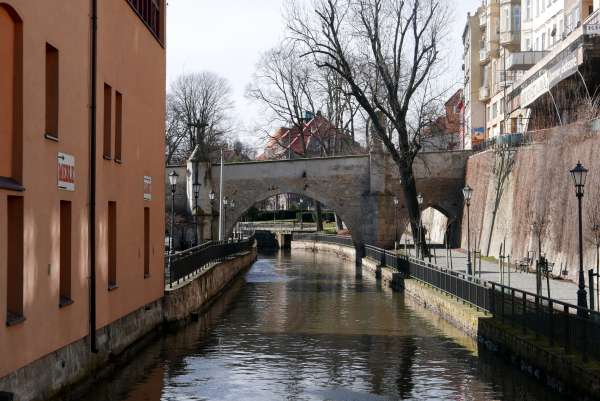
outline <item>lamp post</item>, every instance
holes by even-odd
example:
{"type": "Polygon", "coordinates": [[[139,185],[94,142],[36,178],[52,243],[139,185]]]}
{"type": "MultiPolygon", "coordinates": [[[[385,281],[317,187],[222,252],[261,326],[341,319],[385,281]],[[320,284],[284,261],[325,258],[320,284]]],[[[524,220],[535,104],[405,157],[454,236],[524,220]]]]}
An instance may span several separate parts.
{"type": "Polygon", "coordinates": [[[199,238],[198,223],[199,205],[198,201],[200,190],[200,186],[201,186],[198,182],[194,182],[192,186],[193,187],[194,203],[194,210],[193,210],[195,229],[195,236],[194,240],[196,245],[200,244],[199,243],[199,238]]]}
{"type": "MultiPolygon", "coordinates": [[[[227,196],[226,195],[223,199],[223,230],[225,230],[227,226],[227,209],[229,202],[229,200],[227,196]]],[[[225,235],[224,238],[225,240],[225,235]]]]}
{"type": "MultiPolygon", "coordinates": [[[[585,288],[585,282],[583,264],[583,244],[582,221],[582,201],[588,170],[584,168],[582,164],[578,162],[574,169],[570,171],[572,175],[578,200],[578,223],[579,245],[579,282],[578,284],[579,288],[577,294],[577,303],[579,308],[587,308],[587,294],[585,288]]],[[[582,309],[578,309],[578,315],[585,318],[587,314],[582,309]]]]}
{"type": "Polygon", "coordinates": [[[216,195],[213,189],[211,191],[208,196],[209,196],[209,200],[211,207],[211,217],[210,226],[211,240],[215,239],[214,238],[213,229],[213,219],[214,221],[213,215],[213,211],[214,203],[216,195]]]}
{"type": "Polygon", "coordinates": [[[423,195],[420,193],[417,194],[418,209],[419,213],[418,225],[418,235],[417,250],[416,250],[418,259],[423,257],[422,248],[422,223],[421,208],[424,201],[423,195]]]}
{"type": "Polygon", "coordinates": [[[300,198],[299,202],[300,214],[300,230],[303,231],[303,202],[304,202],[303,198],[300,198]]]}
{"type": "Polygon", "coordinates": [[[398,240],[399,242],[398,233],[398,210],[399,200],[395,195],[393,199],[394,207],[394,214],[395,234],[395,238],[394,249],[397,250],[398,248],[398,240]]]}
{"type": "MultiPolygon", "coordinates": [[[[171,188],[171,220],[170,224],[169,243],[169,255],[173,254],[173,246],[174,224],[174,211],[175,197],[178,174],[173,170],[169,175],[169,181],[171,188]]],[[[171,263],[171,259],[169,256],[169,268],[171,263]]]]}
{"type": "MultiPolygon", "coordinates": [[[[235,200],[233,199],[231,199],[230,202],[229,202],[232,213],[236,206],[235,200]]],[[[233,237],[235,240],[236,235],[235,230],[235,225],[234,223],[233,232],[233,237]]]]}
{"type": "Polygon", "coordinates": [[[470,248],[470,203],[472,195],[473,190],[468,184],[463,189],[463,195],[467,209],[467,274],[472,275],[471,253],[470,248]]]}
{"type": "Polygon", "coordinates": [[[598,307],[597,309],[600,310],[600,286],[599,288],[600,280],[600,224],[593,224],[591,230],[593,233],[596,250],[596,271],[595,275],[596,279],[596,303],[598,307]]]}

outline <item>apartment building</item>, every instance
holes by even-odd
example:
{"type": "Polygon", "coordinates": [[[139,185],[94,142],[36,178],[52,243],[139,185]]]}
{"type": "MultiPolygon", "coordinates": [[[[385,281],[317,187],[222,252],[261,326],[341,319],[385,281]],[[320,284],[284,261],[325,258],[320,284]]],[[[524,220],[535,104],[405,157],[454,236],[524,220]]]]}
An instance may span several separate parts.
{"type": "Polygon", "coordinates": [[[464,59],[463,69],[464,71],[464,86],[463,90],[464,104],[464,113],[461,140],[463,149],[471,149],[473,144],[483,141],[485,134],[485,102],[489,97],[489,87],[485,86],[482,78],[483,70],[480,65],[480,43],[482,39],[482,31],[479,24],[488,22],[480,19],[481,11],[479,10],[473,15],[467,15],[467,23],[463,33],[464,59]]]}
{"type": "MultiPolygon", "coordinates": [[[[490,0],[484,2],[476,13],[480,20],[482,39],[479,43],[462,39],[465,46],[465,104],[481,102],[484,106],[484,133],[482,139],[480,131],[469,130],[475,144],[484,139],[490,139],[506,133],[521,132],[528,127],[539,126],[539,124],[529,125],[532,115],[529,105],[549,89],[542,78],[522,94],[522,90],[533,82],[531,71],[542,67],[548,55],[562,51],[567,39],[580,38],[583,34],[582,24],[595,10],[592,0],[490,0]],[[477,82],[477,66],[470,54],[476,51],[479,44],[480,81],[477,82]],[[479,98],[474,98],[472,90],[479,83],[479,98]],[[537,86],[543,92],[538,96],[536,90],[537,86]]],[[[578,71],[576,66],[575,71],[568,70],[553,76],[561,81],[578,71]]],[[[480,118],[473,109],[466,109],[465,121],[480,118]]],[[[473,18],[469,14],[466,31],[471,30],[473,18]]],[[[539,109],[549,109],[548,100],[544,95],[544,103],[539,109]]],[[[567,59],[562,61],[556,60],[554,64],[560,66],[564,62],[569,63],[567,59]]],[[[543,114],[540,110],[538,114],[541,120],[543,114]]]]}
{"type": "MultiPolygon", "coordinates": [[[[115,340],[104,335],[101,341],[96,339],[97,332],[161,297],[164,290],[164,194],[164,114],[165,92],[164,3],[160,0],[62,1],[0,0],[0,319],[0,391],[8,391],[6,378],[23,368],[73,344],[83,342],[90,352],[115,340]]],[[[65,365],[65,359],[56,357],[39,380],[61,381],[66,374],[85,367],[65,365]]]]}

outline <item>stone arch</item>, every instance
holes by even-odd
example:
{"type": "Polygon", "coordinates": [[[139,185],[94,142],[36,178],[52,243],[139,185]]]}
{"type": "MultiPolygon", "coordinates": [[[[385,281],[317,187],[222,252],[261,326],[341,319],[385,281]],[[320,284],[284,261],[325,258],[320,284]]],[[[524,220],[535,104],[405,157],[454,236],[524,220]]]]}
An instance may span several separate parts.
{"type": "Polygon", "coordinates": [[[300,196],[310,198],[319,202],[337,213],[348,227],[355,244],[364,244],[364,236],[360,219],[353,211],[343,207],[341,203],[333,197],[327,195],[327,191],[317,188],[312,189],[290,185],[281,184],[281,190],[266,189],[244,192],[240,191],[231,195],[236,202],[236,207],[233,211],[228,211],[226,217],[227,221],[224,227],[224,233],[231,234],[236,223],[252,206],[273,196],[288,193],[296,194],[300,196]]]}
{"type": "Polygon", "coordinates": [[[422,213],[429,209],[432,209],[442,214],[447,219],[446,223],[446,227],[444,237],[447,237],[447,240],[451,247],[455,248],[460,246],[460,221],[461,217],[457,212],[453,210],[455,208],[448,209],[447,207],[443,206],[437,203],[426,204],[422,211],[422,213]]]}
{"type": "Polygon", "coordinates": [[[2,185],[17,190],[22,189],[22,159],[23,137],[22,133],[23,119],[23,25],[22,20],[16,10],[7,3],[0,2],[0,60],[4,60],[3,67],[0,71],[0,180],[2,185]]]}

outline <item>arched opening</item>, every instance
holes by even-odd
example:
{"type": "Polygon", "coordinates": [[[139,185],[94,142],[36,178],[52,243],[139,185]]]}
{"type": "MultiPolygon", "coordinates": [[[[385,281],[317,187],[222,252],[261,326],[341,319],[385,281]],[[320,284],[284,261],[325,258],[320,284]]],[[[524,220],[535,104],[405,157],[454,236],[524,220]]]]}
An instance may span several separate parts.
{"type": "MultiPolygon", "coordinates": [[[[428,205],[421,211],[421,222],[424,232],[424,237],[428,245],[441,246],[446,246],[449,239],[451,243],[451,227],[454,221],[446,211],[434,205],[428,205]]],[[[412,230],[407,216],[401,214],[398,221],[398,225],[400,244],[413,245],[413,239],[412,230]]]]}
{"type": "Polygon", "coordinates": [[[0,60],[2,60],[2,67],[0,71],[0,187],[16,190],[21,189],[22,179],[22,22],[13,8],[4,3],[0,3],[0,60]]]}
{"type": "Polygon", "coordinates": [[[434,206],[430,206],[423,210],[421,216],[422,222],[425,232],[425,237],[429,244],[440,245],[445,243],[448,227],[450,220],[444,212],[434,206]]]}
{"type": "Polygon", "coordinates": [[[321,203],[321,217],[323,221],[323,233],[354,237],[350,223],[345,221],[342,213],[319,200],[309,196],[292,192],[264,196],[256,201],[245,199],[242,206],[236,201],[235,208],[227,210],[224,216],[225,231],[227,235],[257,230],[280,232],[303,231],[309,232],[316,231],[317,207],[317,202],[321,203]]]}

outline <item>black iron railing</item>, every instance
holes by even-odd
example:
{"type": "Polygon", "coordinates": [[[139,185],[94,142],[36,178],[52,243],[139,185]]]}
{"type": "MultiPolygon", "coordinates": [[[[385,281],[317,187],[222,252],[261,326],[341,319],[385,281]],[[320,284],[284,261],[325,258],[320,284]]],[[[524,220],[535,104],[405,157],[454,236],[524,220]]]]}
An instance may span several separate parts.
{"type": "Polygon", "coordinates": [[[187,279],[209,266],[222,261],[235,254],[250,250],[254,245],[254,236],[241,240],[236,240],[208,242],[204,244],[170,255],[165,255],[165,285],[170,287],[174,284],[187,279]]]}
{"type": "MultiPolygon", "coordinates": [[[[365,256],[376,262],[380,266],[385,266],[395,270],[406,276],[423,282],[493,315],[502,322],[510,325],[526,334],[531,334],[547,343],[550,347],[554,346],[561,347],[567,352],[575,351],[587,358],[600,359],[600,313],[557,300],[506,286],[493,282],[489,282],[451,270],[445,269],[422,260],[398,254],[393,251],[365,245],[365,256]]],[[[310,237],[314,241],[343,244],[337,237],[320,234],[294,234],[294,240],[310,237]]]]}
{"type": "Polygon", "coordinates": [[[536,337],[543,338],[549,345],[562,347],[567,352],[574,350],[582,354],[584,358],[591,357],[595,359],[600,359],[600,313],[554,299],[495,283],[490,283],[493,296],[491,300],[491,312],[500,320],[520,330],[525,334],[532,334],[536,337]]]}
{"type": "Polygon", "coordinates": [[[345,246],[354,247],[354,243],[351,237],[349,236],[330,235],[315,233],[308,233],[294,232],[292,237],[293,241],[313,241],[325,243],[341,245],[345,246]]]}

